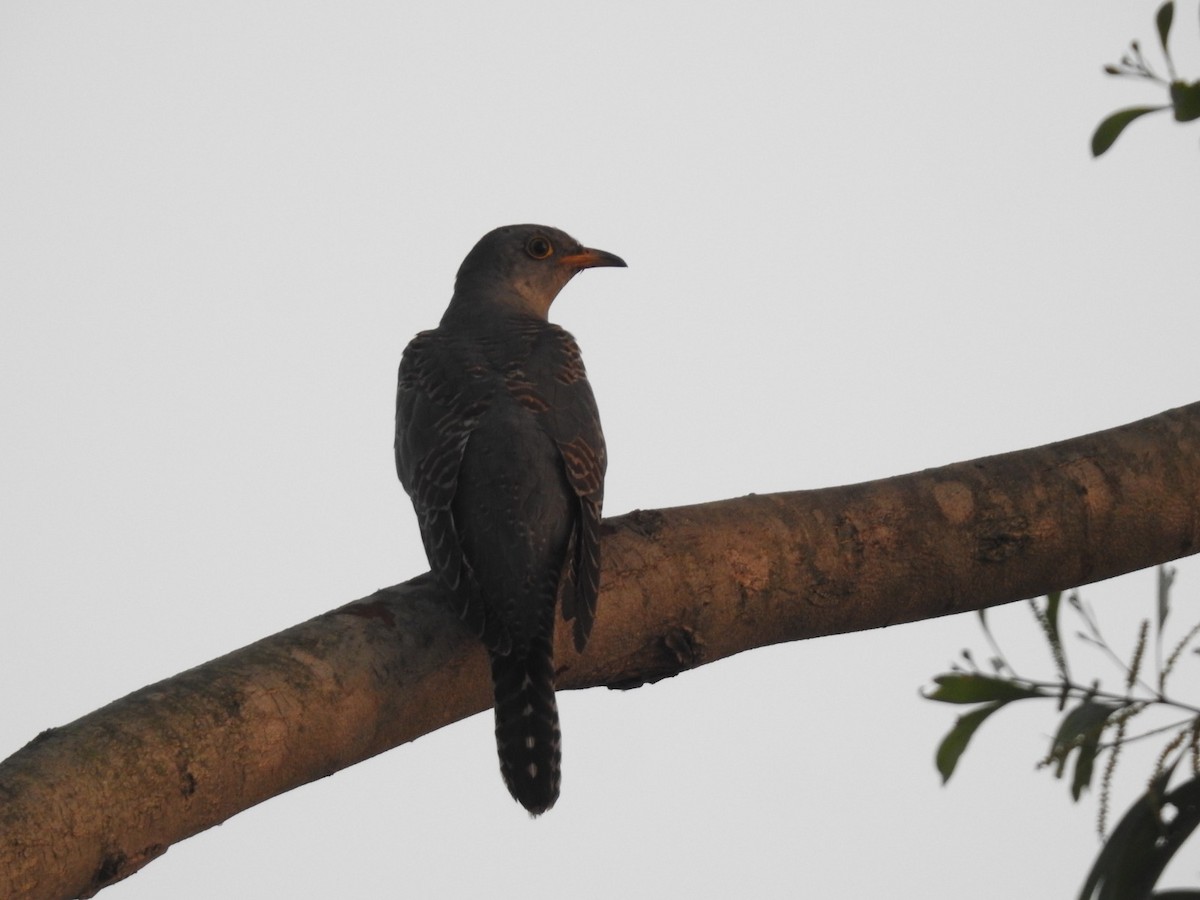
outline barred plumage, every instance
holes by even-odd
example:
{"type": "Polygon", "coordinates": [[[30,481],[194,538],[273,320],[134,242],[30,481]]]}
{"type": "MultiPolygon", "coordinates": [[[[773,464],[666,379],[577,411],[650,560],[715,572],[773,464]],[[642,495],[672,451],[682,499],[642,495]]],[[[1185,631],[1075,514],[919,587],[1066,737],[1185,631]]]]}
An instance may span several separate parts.
{"type": "Polygon", "coordinates": [[[528,225],[496,229],[477,243],[460,268],[452,300],[437,329],[419,334],[406,349],[400,365],[395,449],[398,476],[413,502],[430,566],[465,623],[489,648],[496,702],[496,734],[502,774],[511,794],[535,816],[550,808],[558,797],[560,774],[560,731],[554,693],[553,634],[556,605],[572,621],[575,648],[584,649],[594,620],[600,573],[600,527],[606,452],[596,406],[578,348],[570,334],[545,320],[550,304],[572,276],[585,267],[625,265],[617,256],[585,248],[557,229],[528,225]]]}

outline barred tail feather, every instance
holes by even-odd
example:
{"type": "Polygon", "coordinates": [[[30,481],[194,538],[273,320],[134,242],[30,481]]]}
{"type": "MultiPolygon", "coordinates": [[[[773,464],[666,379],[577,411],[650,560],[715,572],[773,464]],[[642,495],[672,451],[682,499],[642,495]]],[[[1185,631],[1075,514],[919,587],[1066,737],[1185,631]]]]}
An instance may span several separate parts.
{"type": "Polygon", "coordinates": [[[551,644],[547,638],[539,637],[532,642],[523,656],[490,654],[495,696],[495,727],[501,774],[512,796],[534,816],[549,810],[558,798],[561,778],[561,744],[559,720],[554,691],[554,670],[551,644]]]}

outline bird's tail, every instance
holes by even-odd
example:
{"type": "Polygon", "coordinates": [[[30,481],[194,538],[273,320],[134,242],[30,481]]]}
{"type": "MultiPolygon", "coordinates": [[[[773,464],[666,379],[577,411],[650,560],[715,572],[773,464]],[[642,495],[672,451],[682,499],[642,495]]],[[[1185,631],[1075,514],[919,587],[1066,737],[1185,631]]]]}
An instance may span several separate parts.
{"type": "Polygon", "coordinates": [[[508,655],[490,654],[495,700],[495,729],[502,776],[512,796],[534,816],[549,810],[558,798],[561,778],[561,736],[554,690],[554,670],[552,646],[548,637],[537,637],[522,654],[519,650],[508,655]]]}

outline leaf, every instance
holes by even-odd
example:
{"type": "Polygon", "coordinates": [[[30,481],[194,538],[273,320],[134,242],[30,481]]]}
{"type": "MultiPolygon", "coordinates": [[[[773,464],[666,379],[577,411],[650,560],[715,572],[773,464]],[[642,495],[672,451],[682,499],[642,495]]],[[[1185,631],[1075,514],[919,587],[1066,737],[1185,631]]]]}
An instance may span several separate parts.
{"type": "Polygon", "coordinates": [[[1179,122],[1187,122],[1200,118],[1200,80],[1189,84],[1182,81],[1173,81],[1170,87],[1170,94],[1174,110],[1174,119],[1179,122]]]}
{"type": "Polygon", "coordinates": [[[935,757],[935,762],[944,784],[948,782],[960,758],[973,734],[987,717],[1005,705],[1009,701],[995,701],[964,714],[958,718],[955,725],[942,741],[937,750],[935,757]]]}
{"type": "Polygon", "coordinates": [[[1175,570],[1165,565],[1160,565],[1157,570],[1158,632],[1161,636],[1170,608],[1169,597],[1170,591],[1175,575],[1175,570]]]}
{"type": "Polygon", "coordinates": [[[1094,157],[1098,157],[1108,150],[1127,126],[1136,119],[1146,114],[1168,108],[1164,105],[1154,107],[1136,107],[1120,111],[1111,115],[1100,123],[1093,135],[1091,145],[1091,150],[1094,157]]]}
{"type": "Polygon", "coordinates": [[[1065,715],[1054,738],[1048,756],[1049,760],[1057,760],[1056,777],[1062,777],[1069,754],[1078,751],[1075,774],[1072,783],[1072,796],[1077,802],[1083,789],[1089,787],[1100,736],[1111,715],[1119,710],[1120,706],[1088,700],[1084,700],[1065,715]]]}
{"type": "Polygon", "coordinates": [[[933,679],[938,688],[925,695],[926,699],[949,703],[976,703],[994,701],[1002,701],[1007,702],[1018,699],[1049,696],[1036,688],[1025,687],[1007,680],[977,673],[950,673],[937,676],[933,679]]]}
{"type": "Polygon", "coordinates": [[[1054,746],[1069,749],[1079,739],[1088,735],[1093,729],[1102,728],[1110,716],[1121,708],[1114,704],[1097,702],[1093,700],[1083,700],[1064,716],[1054,740],[1054,746]]]}
{"type": "Polygon", "coordinates": [[[976,611],[980,626],[987,637],[989,642],[993,647],[997,645],[989,627],[987,617],[987,610],[983,608],[976,611]]]}
{"type": "Polygon", "coordinates": [[[1090,787],[1094,769],[1095,759],[1099,751],[1100,739],[1104,729],[1102,725],[1086,732],[1082,737],[1077,750],[1076,763],[1071,790],[1073,801],[1078,802],[1083,791],[1090,787]]]}
{"type": "MultiPolygon", "coordinates": [[[[1173,770],[1172,766],[1155,779],[1148,790],[1127,812],[1108,839],[1097,858],[1080,895],[1081,900],[1121,900],[1148,896],[1167,864],[1200,823],[1200,779],[1191,779],[1163,797],[1162,793],[1173,770]],[[1160,816],[1159,797],[1164,807],[1173,807],[1174,816],[1165,823],[1160,816]]],[[[1188,893],[1164,892],[1160,896],[1188,896],[1188,893]]]]}
{"type": "Polygon", "coordinates": [[[1109,900],[1113,898],[1116,885],[1124,886],[1122,875],[1128,875],[1128,869],[1139,844],[1145,844],[1145,831],[1150,830],[1157,838],[1159,821],[1158,814],[1158,802],[1175,768],[1173,764],[1151,780],[1147,790],[1130,808],[1107,839],[1090,872],[1080,895],[1080,900],[1109,900]]]}
{"type": "Polygon", "coordinates": [[[1156,24],[1160,41],[1164,54],[1169,57],[1169,52],[1167,48],[1169,34],[1173,20],[1174,8],[1173,0],[1169,0],[1161,5],[1156,14],[1156,24]]]}
{"type": "Polygon", "coordinates": [[[1061,635],[1059,627],[1059,617],[1062,595],[1061,591],[1048,593],[1045,614],[1053,646],[1061,652],[1061,635]]]}

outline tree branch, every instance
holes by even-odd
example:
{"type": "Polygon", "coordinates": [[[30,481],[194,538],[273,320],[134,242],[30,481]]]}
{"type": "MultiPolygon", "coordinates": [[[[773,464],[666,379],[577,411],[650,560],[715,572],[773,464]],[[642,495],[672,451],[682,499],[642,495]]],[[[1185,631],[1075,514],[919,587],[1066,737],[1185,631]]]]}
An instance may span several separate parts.
{"type": "MultiPolygon", "coordinates": [[[[1200,403],[1131,424],[1064,442],[858,485],[761,496],[621,516],[605,522],[603,592],[595,630],[585,655],[574,654],[566,628],[557,644],[560,688],[633,687],[755,647],[894,624],[993,606],[1123,574],[1200,550],[1200,403]]],[[[364,598],[123,698],[71,724],[44,732],[0,765],[0,897],[84,898],[133,872],[174,843],[267,799],[491,706],[485,653],[448,614],[428,574],[364,598]]]]}

